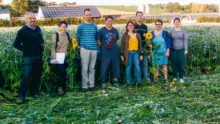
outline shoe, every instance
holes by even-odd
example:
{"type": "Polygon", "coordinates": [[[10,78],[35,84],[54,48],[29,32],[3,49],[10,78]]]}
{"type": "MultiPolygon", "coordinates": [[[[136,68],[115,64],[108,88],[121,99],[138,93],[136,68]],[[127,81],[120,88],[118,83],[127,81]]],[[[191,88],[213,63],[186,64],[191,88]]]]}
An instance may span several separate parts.
{"type": "Polygon", "coordinates": [[[62,87],[58,87],[58,94],[60,95],[64,95],[64,92],[62,87]]]}
{"type": "Polygon", "coordinates": [[[179,80],[180,83],[184,83],[184,80],[182,79],[179,80]]]}
{"type": "Polygon", "coordinates": [[[118,81],[113,81],[113,85],[115,88],[119,88],[119,85],[118,81]]]}
{"type": "Polygon", "coordinates": [[[89,90],[85,88],[82,88],[81,91],[83,92],[87,92],[89,90]]]}
{"type": "Polygon", "coordinates": [[[115,88],[119,88],[119,84],[118,83],[114,83],[113,85],[115,88]]]}
{"type": "Polygon", "coordinates": [[[137,83],[137,87],[141,87],[142,85],[142,83],[137,83]]]}
{"type": "Polygon", "coordinates": [[[147,78],[146,81],[151,82],[151,79],[149,78],[147,78]]]}
{"type": "Polygon", "coordinates": [[[95,87],[91,87],[87,89],[90,91],[95,91],[95,87]]]}
{"type": "Polygon", "coordinates": [[[177,81],[177,78],[174,78],[173,81],[177,81]]]}
{"type": "Polygon", "coordinates": [[[34,97],[32,98],[38,99],[36,98],[40,98],[40,95],[36,94],[32,96],[34,97]]]}
{"type": "Polygon", "coordinates": [[[132,85],[132,83],[127,83],[127,88],[130,89],[131,89],[132,85]]]}
{"type": "Polygon", "coordinates": [[[103,83],[102,85],[102,89],[106,89],[107,87],[106,83],[103,83]]]}
{"type": "Polygon", "coordinates": [[[15,102],[15,103],[20,104],[24,103],[25,99],[21,97],[19,97],[15,102]]]}
{"type": "Polygon", "coordinates": [[[165,84],[166,83],[169,83],[169,80],[168,79],[164,79],[165,84]]]}

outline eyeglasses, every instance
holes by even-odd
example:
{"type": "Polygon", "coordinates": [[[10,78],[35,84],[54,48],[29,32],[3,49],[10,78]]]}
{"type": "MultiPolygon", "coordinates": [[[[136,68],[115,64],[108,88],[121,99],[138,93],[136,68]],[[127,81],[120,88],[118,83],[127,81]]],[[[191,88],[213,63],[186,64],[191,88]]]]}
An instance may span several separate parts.
{"type": "Polygon", "coordinates": [[[130,26],[135,26],[133,25],[127,25],[130,26]]]}

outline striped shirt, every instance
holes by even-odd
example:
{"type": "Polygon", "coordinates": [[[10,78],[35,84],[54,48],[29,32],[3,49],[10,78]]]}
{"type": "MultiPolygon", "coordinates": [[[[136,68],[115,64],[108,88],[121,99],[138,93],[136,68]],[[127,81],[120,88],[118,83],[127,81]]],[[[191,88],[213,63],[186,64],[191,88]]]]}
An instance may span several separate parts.
{"type": "Polygon", "coordinates": [[[89,24],[88,24],[84,22],[80,24],[77,29],[76,34],[76,38],[80,46],[87,49],[92,50],[97,50],[98,46],[97,48],[96,36],[98,29],[97,25],[93,23],[89,24]]]}

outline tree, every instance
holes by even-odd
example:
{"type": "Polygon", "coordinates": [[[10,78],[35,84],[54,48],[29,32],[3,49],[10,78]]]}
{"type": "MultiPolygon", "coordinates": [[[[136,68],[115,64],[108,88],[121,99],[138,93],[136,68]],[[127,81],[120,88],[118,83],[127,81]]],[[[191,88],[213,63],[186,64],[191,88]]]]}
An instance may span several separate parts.
{"type": "Polygon", "coordinates": [[[174,3],[170,2],[166,5],[165,10],[168,12],[179,12],[181,9],[181,5],[177,2],[174,3]]]}
{"type": "Polygon", "coordinates": [[[177,2],[176,1],[173,5],[173,12],[179,12],[181,9],[181,7],[179,3],[177,2]]]}
{"type": "Polygon", "coordinates": [[[166,5],[165,10],[168,12],[173,12],[173,4],[174,3],[170,2],[166,5]]]}
{"type": "Polygon", "coordinates": [[[28,0],[13,0],[12,5],[13,6],[11,6],[14,13],[13,14],[14,16],[18,16],[22,15],[26,13],[28,8],[28,0]]]}
{"type": "Polygon", "coordinates": [[[209,10],[213,12],[217,12],[218,10],[218,6],[214,4],[210,4],[208,7],[209,10]]]}
{"type": "Polygon", "coordinates": [[[39,0],[28,0],[28,11],[36,13],[34,12],[38,12],[37,11],[39,7],[40,6],[44,6],[43,2],[42,2],[39,0]]]}

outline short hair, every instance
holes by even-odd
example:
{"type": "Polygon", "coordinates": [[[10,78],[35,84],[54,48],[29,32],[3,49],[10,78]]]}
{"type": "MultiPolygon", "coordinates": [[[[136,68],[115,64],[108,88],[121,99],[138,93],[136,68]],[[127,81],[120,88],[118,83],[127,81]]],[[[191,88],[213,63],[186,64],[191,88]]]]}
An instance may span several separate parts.
{"type": "Polygon", "coordinates": [[[59,27],[63,24],[67,25],[65,26],[68,27],[68,23],[64,20],[62,22],[61,20],[58,24],[59,27]]]}
{"type": "Polygon", "coordinates": [[[173,22],[177,21],[181,22],[180,18],[176,17],[178,18],[175,18],[173,22]]]}
{"type": "Polygon", "coordinates": [[[155,22],[155,24],[158,22],[162,24],[163,26],[163,21],[161,19],[157,19],[155,22]]]}
{"type": "Polygon", "coordinates": [[[84,15],[86,11],[91,11],[91,9],[87,8],[84,10],[84,15]]]}
{"type": "Polygon", "coordinates": [[[137,11],[136,13],[136,17],[140,12],[143,16],[143,12],[141,11],[137,11]]]}
{"type": "Polygon", "coordinates": [[[107,19],[111,19],[114,20],[113,16],[108,16],[104,19],[107,21],[107,19]]]}
{"type": "Polygon", "coordinates": [[[25,19],[29,18],[28,17],[28,15],[34,15],[34,16],[36,15],[32,12],[27,12],[25,15],[25,19]]]}

